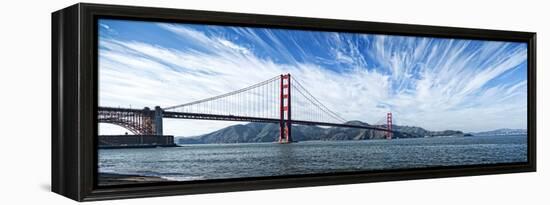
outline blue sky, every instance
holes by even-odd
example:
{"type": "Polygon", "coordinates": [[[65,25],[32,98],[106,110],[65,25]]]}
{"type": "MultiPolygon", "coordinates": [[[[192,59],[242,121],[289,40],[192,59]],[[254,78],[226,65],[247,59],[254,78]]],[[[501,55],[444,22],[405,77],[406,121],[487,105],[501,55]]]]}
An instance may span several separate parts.
{"type": "MultiPolygon", "coordinates": [[[[138,108],[160,106],[165,107],[193,101],[236,90],[283,73],[290,73],[307,87],[309,91],[327,106],[349,120],[360,120],[373,123],[383,117],[386,112],[392,112],[396,124],[420,126],[432,130],[456,129],[468,132],[505,128],[526,128],[527,110],[527,45],[523,43],[363,34],[205,25],[162,23],[103,19],[99,21],[99,84],[100,106],[131,107],[138,108]]],[[[191,136],[209,132],[236,123],[186,120],[165,120],[165,133],[180,136],[191,136]]],[[[100,134],[123,132],[122,128],[109,125],[100,125],[100,134]]]]}

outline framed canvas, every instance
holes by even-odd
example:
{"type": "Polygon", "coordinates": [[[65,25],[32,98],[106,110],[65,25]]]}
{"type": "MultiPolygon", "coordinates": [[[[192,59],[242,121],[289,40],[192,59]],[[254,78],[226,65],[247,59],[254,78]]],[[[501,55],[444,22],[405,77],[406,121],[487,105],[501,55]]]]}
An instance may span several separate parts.
{"type": "Polygon", "coordinates": [[[52,13],[52,191],[78,201],[311,186],[524,172],[536,171],[535,33],[296,17],[93,4],[80,3],[52,13]]]}

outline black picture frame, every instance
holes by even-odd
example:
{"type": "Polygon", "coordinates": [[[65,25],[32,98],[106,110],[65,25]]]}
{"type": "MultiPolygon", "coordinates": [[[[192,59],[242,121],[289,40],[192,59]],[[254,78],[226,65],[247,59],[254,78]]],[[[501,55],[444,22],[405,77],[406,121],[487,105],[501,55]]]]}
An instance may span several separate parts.
{"type": "Polygon", "coordinates": [[[80,3],[52,13],[52,166],[52,191],[77,201],[86,201],[127,198],[223,192],[343,184],[448,177],[527,172],[536,172],[536,33],[479,29],[355,21],[236,13],[157,8],[80,3]],[[302,176],[291,176],[199,181],[187,183],[174,182],[142,185],[103,187],[96,186],[97,156],[97,90],[97,19],[101,17],[172,22],[203,23],[210,24],[299,29],[417,36],[526,42],[528,47],[528,163],[522,163],[428,168],[400,170],[357,172],[342,174],[321,174],[302,176]]]}

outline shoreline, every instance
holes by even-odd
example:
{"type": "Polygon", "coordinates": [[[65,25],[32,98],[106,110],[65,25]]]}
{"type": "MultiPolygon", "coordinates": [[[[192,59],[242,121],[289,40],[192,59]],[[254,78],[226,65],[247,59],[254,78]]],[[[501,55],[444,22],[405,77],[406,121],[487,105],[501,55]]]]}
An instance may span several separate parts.
{"type": "Polygon", "coordinates": [[[98,185],[101,186],[119,185],[132,184],[142,184],[146,183],[163,182],[168,182],[172,180],[170,180],[159,177],[153,176],[131,175],[126,174],[106,173],[98,173],[98,185]]]}
{"type": "Polygon", "coordinates": [[[101,149],[120,149],[139,148],[155,148],[174,147],[178,147],[178,146],[175,142],[174,144],[160,145],[151,145],[147,144],[137,145],[99,145],[98,148],[101,149]]]}
{"type": "Polygon", "coordinates": [[[197,145],[227,145],[250,144],[294,144],[298,143],[317,142],[351,142],[364,141],[362,142],[369,141],[380,141],[403,140],[427,139],[434,138],[432,139],[441,138],[465,138],[488,137],[494,137],[523,136],[527,136],[527,134],[511,134],[509,135],[468,135],[458,136],[448,135],[434,136],[422,137],[400,138],[392,138],[391,140],[385,139],[372,139],[350,140],[310,140],[294,141],[291,143],[279,143],[275,141],[271,142],[243,142],[235,143],[236,142],[218,143],[174,143],[179,147],[183,147],[197,145]]]}

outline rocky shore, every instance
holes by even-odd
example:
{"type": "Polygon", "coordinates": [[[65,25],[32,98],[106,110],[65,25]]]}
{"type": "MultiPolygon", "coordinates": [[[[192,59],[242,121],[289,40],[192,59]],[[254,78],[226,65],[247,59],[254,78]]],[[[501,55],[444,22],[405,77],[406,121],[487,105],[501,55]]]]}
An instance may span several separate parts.
{"type": "Polygon", "coordinates": [[[109,173],[99,173],[98,180],[98,184],[101,186],[119,185],[126,184],[138,184],[145,183],[160,182],[164,182],[169,181],[169,180],[159,177],[150,176],[130,175],[119,174],[109,173]]]}

